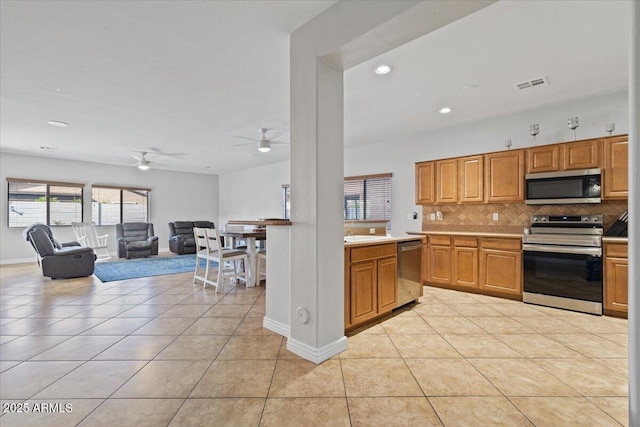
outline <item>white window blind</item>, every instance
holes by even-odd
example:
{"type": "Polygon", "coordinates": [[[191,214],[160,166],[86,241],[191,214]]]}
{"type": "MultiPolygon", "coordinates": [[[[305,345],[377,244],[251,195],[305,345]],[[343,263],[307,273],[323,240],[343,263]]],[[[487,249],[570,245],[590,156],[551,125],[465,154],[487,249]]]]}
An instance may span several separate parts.
{"type": "Polygon", "coordinates": [[[346,220],[391,220],[391,174],[380,174],[378,175],[373,175],[350,177],[345,177],[344,186],[344,215],[346,220]]]}

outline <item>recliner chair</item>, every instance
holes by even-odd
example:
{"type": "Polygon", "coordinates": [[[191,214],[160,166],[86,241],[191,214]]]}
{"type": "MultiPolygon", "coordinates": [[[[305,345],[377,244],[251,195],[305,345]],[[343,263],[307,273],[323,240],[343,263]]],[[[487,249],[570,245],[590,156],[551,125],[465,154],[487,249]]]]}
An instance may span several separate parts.
{"type": "Polygon", "coordinates": [[[184,254],[193,254],[197,253],[193,227],[215,229],[214,223],[209,221],[177,221],[168,223],[169,229],[169,248],[171,252],[181,255],[184,254]]]}
{"type": "Polygon", "coordinates": [[[42,269],[43,275],[52,279],[62,279],[87,276],[92,275],[94,271],[96,256],[91,248],[82,247],[76,242],[68,242],[65,247],[52,237],[51,231],[48,226],[41,224],[37,224],[26,229],[23,233],[34,248],[38,256],[38,261],[42,269]]]}
{"type": "Polygon", "coordinates": [[[158,255],[158,237],[154,235],[154,228],[152,223],[147,223],[137,222],[135,223],[126,223],[116,224],[116,231],[117,253],[119,258],[130,258],[147,257],[151,255],[158,255]]]}

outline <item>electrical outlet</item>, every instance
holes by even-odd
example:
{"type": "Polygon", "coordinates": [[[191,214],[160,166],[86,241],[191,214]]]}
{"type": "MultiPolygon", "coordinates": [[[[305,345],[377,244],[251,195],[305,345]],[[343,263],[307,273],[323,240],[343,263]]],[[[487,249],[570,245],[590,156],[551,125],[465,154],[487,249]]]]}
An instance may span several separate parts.
{"type": "Polygon", "coordinates": [[[435,221],[436,217],[436,214],[435,213],[431,213],[430,215],[430,219],[431,221],[435,221]]]}
{"type": "Polygon", "coordinates": [[[499,213],[493,213],[493,221],[499,221],[499,213]]]}
{"type": "Polygon", "coordinates": [[[369,232],[371,235],[375,235],[376,230],[374,229],[376,228],[371,228],[370,227],[369,232]]]}
{"type": "Polygon", "coordinates": [[[438,220],[442,220],[443,219],[443,215],[442,211],[437,211],[436,214],[436,216],[438,220]]]}

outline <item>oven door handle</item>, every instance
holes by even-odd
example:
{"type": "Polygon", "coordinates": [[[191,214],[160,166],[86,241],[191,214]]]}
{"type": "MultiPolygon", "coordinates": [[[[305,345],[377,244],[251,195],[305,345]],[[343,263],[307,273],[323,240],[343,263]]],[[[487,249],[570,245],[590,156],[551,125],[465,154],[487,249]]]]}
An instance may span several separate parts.
{"type": "Polygon", "coordinates": [[[555,245],[548,245],[526,244],[522,244],[523,251],[529,251],[553,253],[580,254],[578,255],[590,255],[600,257],[602,256],[602,248],[588,247],[559,246],[555,245]]]}

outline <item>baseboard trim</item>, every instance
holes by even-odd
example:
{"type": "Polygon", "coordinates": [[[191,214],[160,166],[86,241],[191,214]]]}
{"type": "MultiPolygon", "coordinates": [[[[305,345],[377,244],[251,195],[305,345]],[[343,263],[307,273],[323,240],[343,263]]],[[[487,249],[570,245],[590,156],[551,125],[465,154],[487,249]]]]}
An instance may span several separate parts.
{"type": "Polygon", "coordinates": [[[305,359],[317,364],[321,363],[346,350],[347,350],[347,338],[344,336],[339,339],[322,347],[318,348],[312,347],[304,343],[291,338],[288,339],[287,344],[287,350],[292,352],[305,359]]]}
{"type": "Polygon", "coordinates": [[[290,333],[290,326],[280,322],[276,321],[265,316],[263,319],[263,327],[271,331],[281,335],[289,339],[290,333]]]}
{"type": "Polygon", "coordinates": [[[23,264],[26,263],[33,263],[37,265],[37,261],[34,253],[34,256],[29,258],[13,259],[8,259],[0,260],[0,265],[23,264]]]}

